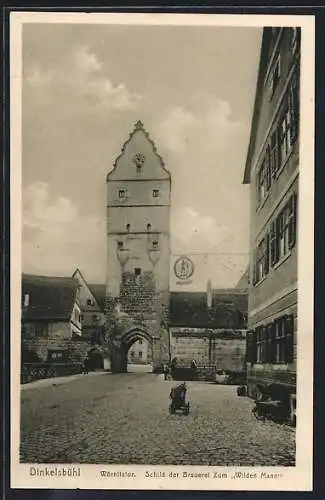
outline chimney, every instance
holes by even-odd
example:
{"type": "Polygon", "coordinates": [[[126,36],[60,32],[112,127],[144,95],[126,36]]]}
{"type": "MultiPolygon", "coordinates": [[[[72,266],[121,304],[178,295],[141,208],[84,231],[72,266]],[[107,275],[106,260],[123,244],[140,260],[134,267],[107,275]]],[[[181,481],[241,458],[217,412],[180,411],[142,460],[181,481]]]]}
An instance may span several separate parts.
{"type": "Polygon", "coordinates": [[[207,308],[210,309],[211,309],[212,305],[212,286],[210,278],[207,283],[207,308]]]}

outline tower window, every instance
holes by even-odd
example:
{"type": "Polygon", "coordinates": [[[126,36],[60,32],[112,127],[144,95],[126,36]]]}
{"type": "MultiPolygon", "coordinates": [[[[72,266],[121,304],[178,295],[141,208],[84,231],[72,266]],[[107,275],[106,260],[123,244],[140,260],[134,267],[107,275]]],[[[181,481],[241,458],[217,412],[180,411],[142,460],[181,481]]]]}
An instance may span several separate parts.
{"type": "Polygon", "coordinates": [[[152,227],[150,223],[148,223],[147,226],[147,231],[150,232],[151,231],[151,227],[152,227]]]}
{"type": "Polygon", "coordinates": [[[126,197],[126,193],[124,189],[120,189],[118,192],[118,196],[121,200],[122,199],[126,197]]]}
{"type": "Polygon", "coordinates": [[[127,232],[130,232],[130,224],[127,224],[126,227],[127,232]]]}
{"type": "Polygon", "coordinates": [[[152,196],[156,198],[159,197],[159,191],[158,189],[154,189],[152,193],[152,196]]]}
{"type": "Polygon", "coordinates": [[[123,249],[123,241],[118,241],[117,243],[118,249],[123,249]]]}
{"type": "Polygon", "coordinates": [[[152,247],[155,249],[159,248],[158,247],[158,241],[156,240],[155,239],[152,243],[152,247]]]}
{"type": "Polygon", "coordinates": [[[134,272],[136,276],[142,275],[141,274],[141,268],[135,268],[134,272]]]}

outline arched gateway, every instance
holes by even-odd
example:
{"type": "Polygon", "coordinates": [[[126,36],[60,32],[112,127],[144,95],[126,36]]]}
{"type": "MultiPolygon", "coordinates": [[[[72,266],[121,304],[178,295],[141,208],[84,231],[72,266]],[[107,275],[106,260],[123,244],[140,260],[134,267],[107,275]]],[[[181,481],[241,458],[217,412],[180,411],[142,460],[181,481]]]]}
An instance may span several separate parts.
{"type": "Polygon", "coordinates": [[[127,352],[130,346],[136,339],[143,338],[152,346],[154,368],[169,360],[168,323],[169,292],[170,244],[170,201],[171,177],[142,123],[138,121],[107,177],[107,270],[106,293],[106,332],[111,348],[111,362],[112,370],[118,372],[126,371],[127,363],[127,352]]]}
{"type": "Polygon", "coordinates": [[[111,347],[111,368],[113,372],[127,372],[127,355],[129,350],[134,343],[138,340],[145,340],[152,350],[153,346],[153,340],[152,336],[148,334],[145,330],[138,326],[134,326],[131,330],[125,331],[122,335],[118,335],[112,338],[111,347]]]}

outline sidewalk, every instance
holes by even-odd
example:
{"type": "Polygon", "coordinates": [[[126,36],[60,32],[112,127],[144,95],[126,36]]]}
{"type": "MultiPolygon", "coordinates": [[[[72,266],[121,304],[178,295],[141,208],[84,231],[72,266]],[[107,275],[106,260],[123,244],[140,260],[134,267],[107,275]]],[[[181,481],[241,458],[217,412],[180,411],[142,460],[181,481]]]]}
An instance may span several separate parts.
{"type": "Polygon", "coordinates": [[[99,371],[97,372],[91,372],[87,374],[79,374],[62,377],[57,377],[38,380],[25,384],[21,384],[21,389],[22,391],[26,390],[30,390],[44,387],[55,386],[66,384],[80,378],[84,378],[88,377],[104,375],[110,374],[110,372],[104,371],[99,371]]]}

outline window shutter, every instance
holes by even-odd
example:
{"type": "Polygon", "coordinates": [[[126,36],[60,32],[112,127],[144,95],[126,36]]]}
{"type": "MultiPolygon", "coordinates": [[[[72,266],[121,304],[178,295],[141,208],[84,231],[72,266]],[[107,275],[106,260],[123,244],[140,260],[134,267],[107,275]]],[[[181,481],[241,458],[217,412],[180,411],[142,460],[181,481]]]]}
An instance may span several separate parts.
{"type": "Polygon", "coordinates": [[[265,237],[265,254],[264,259],[265,274],[268,274],[269,270],[270,250],[269,252],[270,246],[270,235],[267,233],[265,237]]]}
{"type": "Polygon", "coordinates": [[[261,329],[261,363],[265,363],[267,359],[267,345],[266,341],[267,337],[267,330],[265,326],[262,326],[261,329]]]}
{"type": "Polygon", "coordinates": [[[252,340],[253,332],[249,331],[247,332],[246,343],[246,361],[249,363],[253,362],[252,361],[253,356],[252,355],[252,340]]]}
{"type": "Polygon", "coordinates": [[[294,358],[294,321],[293,315],[290,315],[285,317],[285,359],[286,363],[292,363],[294,358]]]}
{"type": "Polygon", "coordinates": [[[252,344],[251,351],[251,363],[254,364],[256,363],[257,357],[257,333],[255,329],[252,333],[252,339],[251,346],[252,344]]]}
{"type": "MultiPolygon", "coordinates": [[[[299,117],[300,113],[299,104],[298,78],[296,74],[292,81],[290,89],[289,98],[289,104],[291,119],[290,137],[292,145],[298,137],[299,129],[299,117]]],[[[298,71],[299,73],[299,68],[298,71]]]]}
{"type": "Polygon", "coordinates": [[[252,268],[253,274],[252,278],[253,280],[253,285],[256,285],[257,281],[257,273],[256,256],[256,249],[253,253],[253,264],[252,268]]]}
{"type": "Polygon", "coordinates": [[[289,226],[289,230],[288,245],[290,249],[294,247],[296,242],[297,218],[297,195],[295,192],[292,196],[291,201],[291,210],[289,226]]]}
{"type": "Polygon", "coordinates": [[[270,240],[271,260],[271,265],[274,266],[277,261],[277,247],[276,228],[276,221],[274,221],[271,223],[270,234],[270,240]]]}

